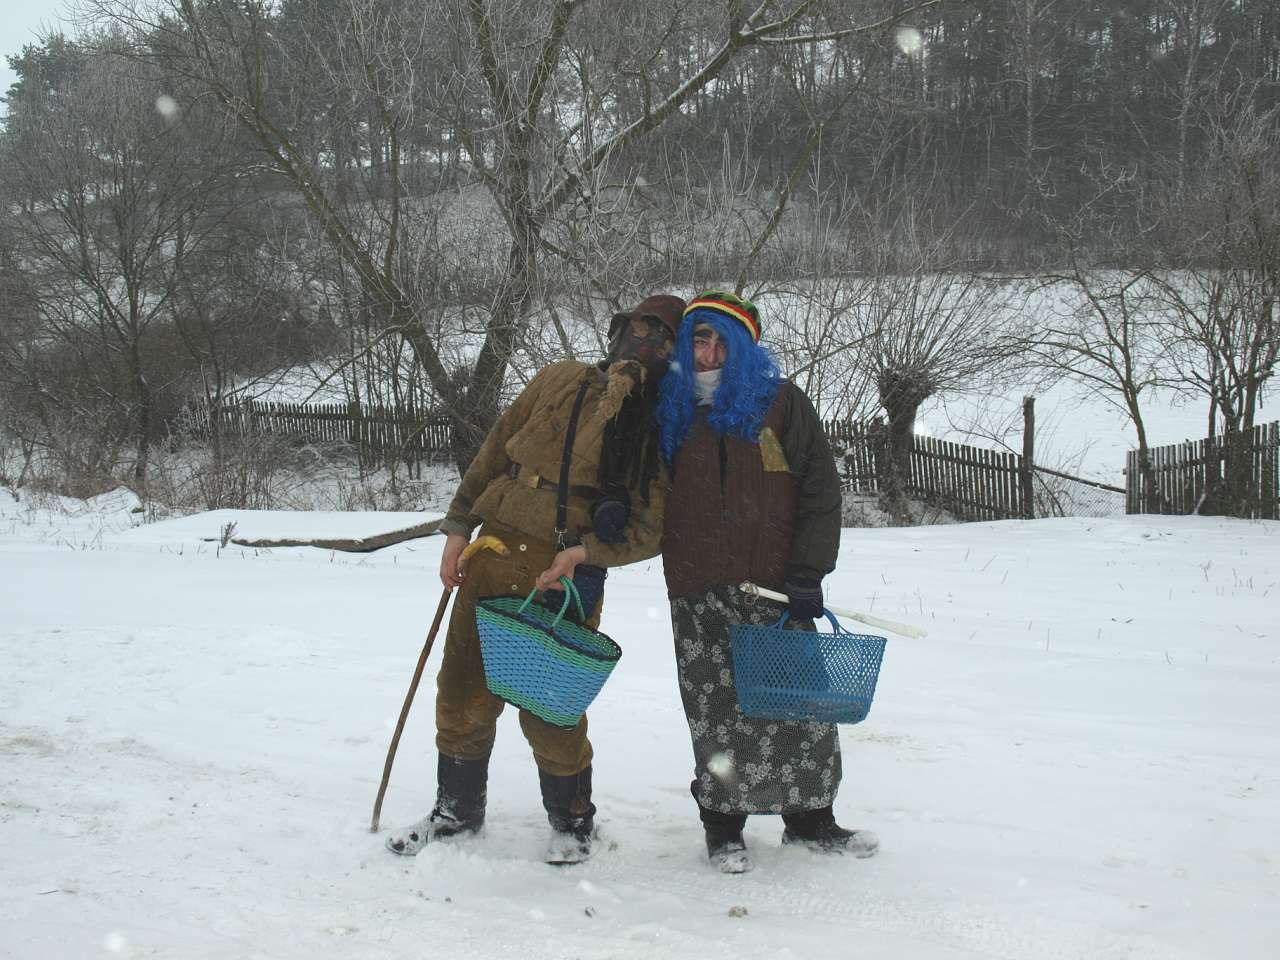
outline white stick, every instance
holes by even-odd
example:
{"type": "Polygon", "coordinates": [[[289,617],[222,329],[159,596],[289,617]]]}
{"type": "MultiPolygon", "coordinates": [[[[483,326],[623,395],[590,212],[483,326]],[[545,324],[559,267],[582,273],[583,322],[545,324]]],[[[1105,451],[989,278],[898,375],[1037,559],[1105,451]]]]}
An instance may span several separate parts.
{"type": "MultiPolygon", "coordinates": [[[[924,629],[891,621],[829,605],[825,605],[826,610],[836,615],[905,636],[916,638],[923,638],[928,635],[924,629]]],[[[760,596],[785,603],[789,602],[789,596],[759,586],[747,580],[739,585],[739,589],[746,593],[760,596]]]]}

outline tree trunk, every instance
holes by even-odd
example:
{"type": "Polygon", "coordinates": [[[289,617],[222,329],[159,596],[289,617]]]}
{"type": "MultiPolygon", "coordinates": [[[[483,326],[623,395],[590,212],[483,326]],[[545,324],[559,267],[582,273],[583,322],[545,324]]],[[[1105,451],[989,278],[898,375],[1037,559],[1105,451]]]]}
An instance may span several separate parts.
{"type": "MultiPolygon", "coordinates": [[[[1149,441],[1141,411],[1138,390],[1126,385],[1123,394],[1128,414],[1137,434],[1139,477],[1142,501],[1150,508],[1158,500],[1153,465],[1151,459],[1149,441]]],[[[1164,513],[1164,504],[1158,504],[1158,509],[1164,513]]]]}
{"type": "Polygon", "coordinates": [[[909,501],[910,459],[913,446],[915,410],[900,409],[889,411],[888,425],[885,436],[886,450],[885,471],[881,478],[881,509],[890,515],[897,524],[908,525],[911,521],[909,501]]]}
{"type": "Polygon", "coordinates": [[[885,457],[882,465],[880,506],[897,523],[906,525],[911,522],[909,503],[910,461],[913,446],[914,426],[919,407],[929,395],[928,386],[910,371],[886,371],[878,377],[881,403],[886,412],[888,423],[885,438],[885,457]]]}
{"type": "Polygon", "coordinates": [[[450,404],[450,415],[453,425],[451,451],[460,474],[464,474],[499,415],[502,387],[518,333],[526,322],[532,297],[535,262],[536,228],[530,218],[520,220],[520,235],[512,243],[505,272],[494,300],[487,335],[478,356],[462,403],[450,404]]]}
{"type": "Polygon", "coordinates": [[[142,370],[142,364],[139,338],[134,338],[130,346],[130,363],[136,407],[136,440],[137,446],[133,472],[134,481],[138,485],[140,496],[146,500],[146,488],[154,403],[151,388],[142,370]]]}

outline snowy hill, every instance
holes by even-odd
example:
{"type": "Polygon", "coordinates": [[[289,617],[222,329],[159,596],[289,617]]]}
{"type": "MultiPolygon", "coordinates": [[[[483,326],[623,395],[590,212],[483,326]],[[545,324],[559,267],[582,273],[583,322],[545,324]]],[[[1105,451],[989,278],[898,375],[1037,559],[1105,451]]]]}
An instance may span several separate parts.
{"type": "MultiPolygon", "coordinates": [[[[591,714],[601,841],[589,865],[563,870],[538,863],[546,832],[532,760],[510,711],[500,726],[485,834],[405,861],[388,854],[367,827],[388,740],[441,588],[434,575],[442,539],[432,537],[357,556],[304,548],[251,550],[205,542],[227,519],[133,527],[127,499],[106,498],[73,514],[28,508],[0,493],[0,956],[21,958],[146,957],[199,958],[744,958],[1261,958],[1275,956],[1280,888],[1280,523],[1190,518],[1077,519],[845,531],[839,569],[829,582],[831,602],[928,627],[927,640],[890,639],[875,705],[866,723],[842,729],[846,776],[835,810],[844,824],[876,830],[883,850],[874,860],[828,859],[781,845],[777,821],[752,817],[746,836],[758,866],[747,876],[725,877],[708,868],[688,787],[692,759],[677,690],[660,563],[636,565],[610,577],[603,626],[626,652],[591,714]]],[[[386,827],[419,818],[432,803],[432,683],[424,681],[401,746],[382,818],[386,827]]],[[[359,536],[356,520],[309,519],[359,536]]]]}

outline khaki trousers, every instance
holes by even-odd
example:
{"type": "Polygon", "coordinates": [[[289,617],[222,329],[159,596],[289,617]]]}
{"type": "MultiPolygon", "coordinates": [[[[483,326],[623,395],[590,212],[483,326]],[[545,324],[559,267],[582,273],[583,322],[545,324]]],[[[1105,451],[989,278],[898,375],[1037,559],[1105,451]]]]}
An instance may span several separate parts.
{"type": "MultiPolygon", "coordinates": [[[[468,559],[463,583],[455,595],[444,648],[443,660],[437,679],[436,718],[438,751],[447,756],[464,760],[484,758],[491,752],[496,736],[497,719],[507,704],[487,690],[474,611],[476,599],[496,595],[527,596],[539,574],[549,566],[556,553],[554,544],[540,541],[488,522],[479,530],[479,536],[495,535],[507,545],[510,554],[504,558],[489,550],[481,550],[468,559]]],[[[555,727],[522,709],[518,712],[521,729],[531,746],[538,769],[554,776],[575,775],[591,764],[593,753],[587,734],[586,715],[571,729],[555,727]]],[[[599,607],[587,622],[592,628],[599,625],[599,607]]]]}

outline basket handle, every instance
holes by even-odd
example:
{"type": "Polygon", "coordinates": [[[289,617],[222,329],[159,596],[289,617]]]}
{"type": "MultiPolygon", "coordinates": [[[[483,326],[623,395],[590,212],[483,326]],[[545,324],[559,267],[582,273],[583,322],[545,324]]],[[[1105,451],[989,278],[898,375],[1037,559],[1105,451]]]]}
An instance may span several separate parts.
{"type": "MultiPolygon", "coordinates": [[[[587,619],[579,593],[573,581],[567,577],[561,576],[558,581],[564,586],[564,601],[551,626],[553,631],[558,627],[568,609],[571,597],[576,603],[579,613],[580,620],[584,623],[587,619]]],[[[518,613],[523,613],[533,600],[538,591],[536,586],[531,591],[517,610],[518,613]]]]}
{"type": "MultiPolygon", "coordinates": [[[[823,607],[823,614],[833,627],[833,632],[838,633],[848,633],[848,632],[829,609],[823,607]]],[[[772,626],[776,628],[782,628],[789,619],[789,611],[784,610],[779,620],[772,626]]]]}
{"type": "Polygon", "coordinates": [[[565,589],[565,601],[552,625],[552,631],[559,625],[568,608],[570,595],[575,602],[578,610],[580,622],[585,622],[587,618],[583,606],[579,592],[573,580],[565,576],[561,576],[559,580],[565,589]]]}

